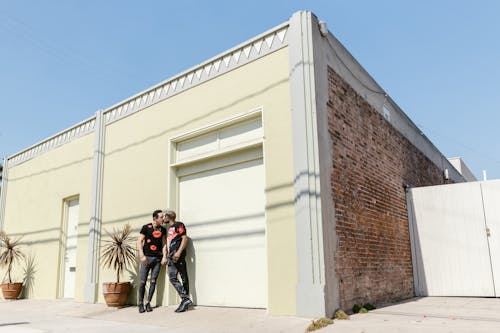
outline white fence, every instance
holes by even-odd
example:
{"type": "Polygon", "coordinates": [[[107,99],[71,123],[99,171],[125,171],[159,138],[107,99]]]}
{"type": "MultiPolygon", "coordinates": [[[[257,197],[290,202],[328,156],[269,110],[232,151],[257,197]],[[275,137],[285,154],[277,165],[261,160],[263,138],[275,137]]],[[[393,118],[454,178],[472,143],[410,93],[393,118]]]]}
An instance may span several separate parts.
{"type": "Polygon", "coordinates": [[[469,296],[500,297],[500,180],[454,184],[409,189],[407,193],[415,290],[417,296],[469,296]]]}

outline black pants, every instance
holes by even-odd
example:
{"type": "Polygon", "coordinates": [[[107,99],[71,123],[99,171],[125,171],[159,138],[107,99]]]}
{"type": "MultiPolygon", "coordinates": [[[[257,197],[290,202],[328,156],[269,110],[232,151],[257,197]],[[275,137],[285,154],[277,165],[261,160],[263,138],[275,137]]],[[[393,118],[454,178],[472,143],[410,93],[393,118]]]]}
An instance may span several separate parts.
{"type": "Polygon", "coordinates": [[[189,298],[189,283],[187,271],[186,262],[184,257],[180,258],[175,264],[172,259],[169,257],[167,262],[168,268],[168,273],[169,279],[171,283],[178,293],[181,299],[189,298]],[[182,284],[178,278],[179,274],[182,282],[182,284]]]}
{"type": "Polygon", "coordinates": [[[143,301],[145,293],[145,287],[148,276],[151,270],[151,274],[149,290],[147,301],[148,304],[151,300],[155,291],[156,284],[156,280],[159,274],[161,267],[161,258],[156,257],[152,257],[146,256],[147,261],[146,265],[140,263],[140,276],[139,291],[139,295],[138,304],[143,304],[143,301]]]}

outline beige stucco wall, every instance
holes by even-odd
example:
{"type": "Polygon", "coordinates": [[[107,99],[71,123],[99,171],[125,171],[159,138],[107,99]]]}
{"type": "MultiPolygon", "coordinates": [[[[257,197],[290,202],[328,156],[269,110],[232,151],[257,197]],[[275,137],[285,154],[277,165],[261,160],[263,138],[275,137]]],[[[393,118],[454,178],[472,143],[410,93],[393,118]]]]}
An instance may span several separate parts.
{"type": "MultiPolygon", "coordinates": [[[[265,138],[264,145],[264,160],[266,172],[266,205],[269,283],[269,309],[272,314],[295,314],[296,263],[293,194],[292,184],[293,180],[290,111],[288,73],[289,67],[288,48],[280,50],[181,93],[121,120],[110,124],[106,127],[103,194],[103,228],[110,229],[131,221],[137,234],[141,225],[151,221],[151,213],[155,208],[165,209],[167,204],[169,162],[168,158],[169,138],[212,124],[223,121],[228,118],[262,107],[265,138]]],[[[157,287],[159,303],[166,304],[167,294],[165,287],[168,283],[163,270],[157,287]]],[[[113,281],[113,272],[101,270],[100,281],[113,281]]],[[[100,301],[104,300],[99,290],[100,301]]],[[[188,228],[190,221],[184,221],[188,228]]]]}
{"type": "MultiPolygon", "coordinates": [[[[105,150],[103,178],[102,227],[108,230],[120,227],[129,222],[133,225],[135,237],[142,225],[151,221],[151,213],[155,208],[165,209],[168,203],[169,186],[168,182],[169,166],[168,151],[171,138],[257,109],[262,109],[264,132],[264,149],[268,262],[268,307],[271,314],[295,314],[295,292],[297,280],[295,233],[290,104],[290,90],[288,78],[289,62],[288,48],[284,48],[128,116],[105,127],[105,150]]],[[[58,287],[61,227],[64,199],[78,194],[80,200],[79,221],[79,234],[75,299],[83,302],[86,277],[90,191],[92,187],[92,158],[94,135],[90,134],[41,155],[10,169],[5,216],[5,230],[15,235],[24,234],[28,252],[35,257],[36,270],[32,292],[27,295],[31,298],[56,298],[58,287]]],[[[168,281],[163,270],[158,283],[156,304],[168,304],[168,281]]],[[[114,272],[100,267],[98,301],[103,302],[101,282],[116,280],[114,272]]],[[[136,280],[136,272],[127,272],[122,280],[136,280]]],[[[137,289],[134,288],[130,301],[135,301],[137,289]]]]}
{"type": "MultiPolygon", "coordinates": [[[[63,199],[78,195],[80,203],[79,213],[77,255],[76,286],[75,300],[83,300],[83,288],[78,287],[85,284],[87,260],[87,248],[90,192],[91,186],[92,158],[94,135],[91,133],[9,169],[5,215],[4,230],[11,235],[16,236],[23,235],[23,248],[26,255],[34,261],[34,272],[25,289],[26,297],[40,299],[54,299],[58,296],[60,244],[63,208],[63,199]]],[[[15,277],[23,278],[23,270],[19,267],[16,271],[15,277]]]]}

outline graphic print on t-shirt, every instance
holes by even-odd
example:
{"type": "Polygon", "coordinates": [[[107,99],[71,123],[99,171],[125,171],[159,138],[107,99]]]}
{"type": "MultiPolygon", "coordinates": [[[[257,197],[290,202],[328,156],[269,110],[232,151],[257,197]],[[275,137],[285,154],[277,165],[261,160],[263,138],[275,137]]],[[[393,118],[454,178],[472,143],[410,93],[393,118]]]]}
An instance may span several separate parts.
{"type": "Polygon", "coordinates": [[[168,232],[168,239],[170,242],[170,248],[176,250],[179,248],[181,241],[182,236],[186,234],[186,230],[184,224],[181,222],[176,222],[171,226],[169,227],[168,232]]]}
{"type": "Polygon", "coordinates": [[[145,236],[145,243],[143,247],[143,251],[146,256],[152,256],[157,257],[162,256],[162,244],[163,236],[166,235],[166,229],[161,226],[155,228],[151,223],[150,224],[144,225],[141,230],[140,233],[145,236]]]}

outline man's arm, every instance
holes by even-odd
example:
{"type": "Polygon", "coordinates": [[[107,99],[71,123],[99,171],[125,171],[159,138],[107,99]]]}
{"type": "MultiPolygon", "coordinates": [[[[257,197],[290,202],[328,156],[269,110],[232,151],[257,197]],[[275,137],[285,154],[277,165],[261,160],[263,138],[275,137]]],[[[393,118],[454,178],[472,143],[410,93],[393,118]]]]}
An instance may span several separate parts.
{"type": "Polygon", "coordinates": [[[167,262],[167,243],[168,243],[167,239],[165,235],[163,235],[162,240],[162,252],[163,256],[161,262],[161,264],[166,264],[167,262]]]}
{"type": "Polygon", "coordinates": [[[141,263],[145,264],[147,263],[147,259],[146,258],[143,251],[143,247],[145,238],[145,235],[143,234],[139,234],[139,236],[137,240],[137,246],[141,263]]]}
{"type": "Polygon", "coordinates": [[[167,255],[168,253],[169,248],[170,250],[170,245],[171,241],[167,236],[167,255]]]}
{"type": "Polygon", "coordinates": [[[188,239],[186,234],[185,236],[185,234],[181,236],[181,243],[178,250],[176,252],[173,257],[174,262],[177,262],[181,255],[184,249],[186,248],[188,239]]]}

